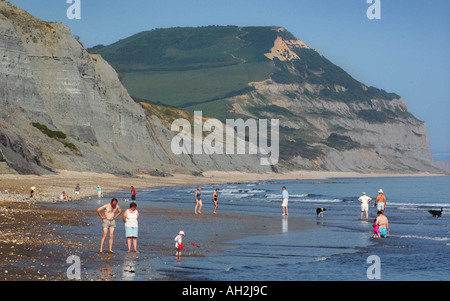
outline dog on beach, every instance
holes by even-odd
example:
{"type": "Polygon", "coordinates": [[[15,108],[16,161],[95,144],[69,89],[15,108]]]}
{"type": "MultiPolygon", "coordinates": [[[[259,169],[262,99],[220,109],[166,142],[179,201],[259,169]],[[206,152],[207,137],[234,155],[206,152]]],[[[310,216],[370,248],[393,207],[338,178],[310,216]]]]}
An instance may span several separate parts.
{"type": "Polygon", "coordinates": [[[442,210],[428,210],[428,211],[432,216],[433,217],[441,217],[443,210],[443,208],[440,209],[442,210]]]}
{"type": "Polygon", "coordinates": [[[324,210],[325,211],[327,210],[324,208],[317,208],[316,211],[317,217],[323,217],[324,210]]]}

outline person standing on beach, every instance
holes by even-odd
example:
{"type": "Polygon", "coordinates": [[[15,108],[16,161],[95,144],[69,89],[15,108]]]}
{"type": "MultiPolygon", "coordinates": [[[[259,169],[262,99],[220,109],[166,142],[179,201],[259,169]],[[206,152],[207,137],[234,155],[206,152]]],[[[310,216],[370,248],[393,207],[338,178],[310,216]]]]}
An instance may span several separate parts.
{"type": "Polygon", "coordinates": [[[361,215],[360,219],[362,220],[364,211],[366,214],[366,220],[368,220],[368,214],[369,202],[373,199],[368,196],[367,196],[365,192],[363,192],[361,197],[358,198],[358,199],[361,203],[361,215]]]}
{"type": "Polygon", "coordinates": [[[197,211],[200,215],[201,213],[202,204],[201,195],[201,189],[202,188],[198,187],[195,193],[195,204],[196,202],[195,209],[195,214],[197,214],[197,211]],[[198,212],[197,210],[198,207],[198,212]]]}
{"type": "Polygon", "coordinates": [[[377,210],[382,211],[383,215],[386,207],[386,198],[384,194],[382,189],[381,188],[378,192],[377,198],[376,198],[374,206],[376,206],[377,210]]]}
{"type": "Polygon", "coordinates": [[[77,199],[80,195],[80,184],[77,184],[74,190],[74,192],[77,199]]]}
{"type": "Polygon", "coordinates": [[[36,191],[36,187],[34,186],[33,185],[30,189],[30,197],[31,199],[34,195],[36,191]]]}
{"type": "Polygon", "coordinates": [[[123,215],[123,220],[125,224],[125,228],[127,241],[128,253],[130,253],[131,249],[131,244],[133,244],[135,254],[140,252],[137,249],[138,226],[139,213],[136,209],[137,206],[135,202],[131,202],[133,203],[130,203],[130,208],[125,211],[123,215]]]}
{"type": "Polygon", "coordinates": [[[285,186],[283,186],[282,189],[282,204],[283,216],[288,216],[288,191],[287,191],[285,186]]]}
{"type": "Polygon", "coordinates": [[[212,213],[216,214],[216,210],[218,206],[218,196],[219,188],[217,188],[213,194],[212,198],[214,206],[215,206],[214,208],[214,212],[212,213]]]}
{"type": "Polygon", "coordinates": [[[389,227],[389,223],[387,217],[385,216],[384,215],[382,211],[378,211],[377,213],[377,217],[375,222],[378,224],[379,228],[378,228],[380,236],[381,237],[385,238],[390,234],[389,227]]]}
{"type": "Polygon", "coordinates": [[[176,251],[176,256],[181,256],[181,251],[184,246],[182,243],[182,238],[185,234],[183,230],[179,231],[178,235],[174,238],[176,251]]]}
{"type": "Polygon", "coordinates": [[[114,253],[112,249],[115,226],[115,220],[122,212],[120,208],[117,203],[118,203],[117,199],[113,198],[110,203],[106,204],[102,206],[97,209],[97,214],[101,217],[102,221],[103,235],[101,239],[100,253],[103,249],[103,245],[107,235],[109,229],[110,238],[109,236],[109,252],[114,253]],[[104,210],[104,215],[101,214],[104,210]]]}
{"type": "Polygon", "coordinates": [[[98,200],[101,201],[102,193],[100,185],[97,185],[97,188],[98,200]]]}
{"type": "Polygon", "coordinates": [[[131,186],[131,198],[132,202],[136,202],[136,191],[134,187],[135,186],[131,186]]]}

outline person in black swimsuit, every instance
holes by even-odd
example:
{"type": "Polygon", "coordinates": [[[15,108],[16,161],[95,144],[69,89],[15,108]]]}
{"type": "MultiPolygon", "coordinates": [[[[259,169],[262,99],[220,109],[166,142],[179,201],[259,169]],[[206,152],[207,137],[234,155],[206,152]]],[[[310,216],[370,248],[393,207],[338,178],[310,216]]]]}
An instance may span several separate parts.
{"type": "Polygon", "coordinates": [[[216,210],[218,206],[218,193],[219,189],[217,188],[213,194],[213,201],[214,207],[215,205],[214,212],[212,213],[216,214],[216,210]]]}
{"type": "Polygon", "coordinates": [[[198,209],[198,213],[201,214],[202,203],[201,196],[201,189],[202,188],[198,187],[196,192],[195,195],[195,204],[196,202],[195,209],[195,214],[197,214],[197,207],[198,209]]]}

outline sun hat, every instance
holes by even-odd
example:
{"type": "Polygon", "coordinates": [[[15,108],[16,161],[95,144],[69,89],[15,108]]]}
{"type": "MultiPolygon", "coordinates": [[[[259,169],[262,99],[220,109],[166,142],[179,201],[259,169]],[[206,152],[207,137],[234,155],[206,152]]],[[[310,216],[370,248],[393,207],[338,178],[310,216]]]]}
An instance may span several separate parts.
{"type": "Polygon", "coordinates": [[[379,193],[383,193],[383,190],[381,189],[377,192],[379,193]]]}
{"type": "Polygon", "coordinates": [[[185,235],[184,231],[180,230],[182,231],[179,231],[178,235],[185,235]]]}

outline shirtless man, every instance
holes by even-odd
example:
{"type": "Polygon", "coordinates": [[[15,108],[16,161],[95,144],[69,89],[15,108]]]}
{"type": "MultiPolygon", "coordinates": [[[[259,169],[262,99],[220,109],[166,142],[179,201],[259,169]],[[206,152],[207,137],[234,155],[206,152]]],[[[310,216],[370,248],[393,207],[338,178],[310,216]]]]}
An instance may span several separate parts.
{"type": "Polygon", "coordinates": [[[375,202],[374,206],[375,205],[378,211],[382,211],[383,215],[386,207],[386,197],[384,194],[382,189],[380,189],[376,198],[375,202]]]}
{"type": "Polygon", "coordinates": [[[384,216],[382,211],[378,211],[377,214],[377,216],[376,223],[379,224],[379,228],[380,236],[386,238],[389,234],[389,224],[388,220],[386,216],[384,216]]]}
{"type": "Polygon", "coordinates": [[[103,249],[103,245],[107,235],[109,229],[110,236],[109,239],[109,252],[114,253],[112,250],[114,232],[115,228],[115,219],[123,212],[120,208],[117,203],[117,199],[113,198],[110,203],[102,206],[97,209],[97,214],[101,217],[102,221],[103,233],[101,240],[100,253],[103,249]],[[102,215],[103,210],[105,214],[102,215]]]}

